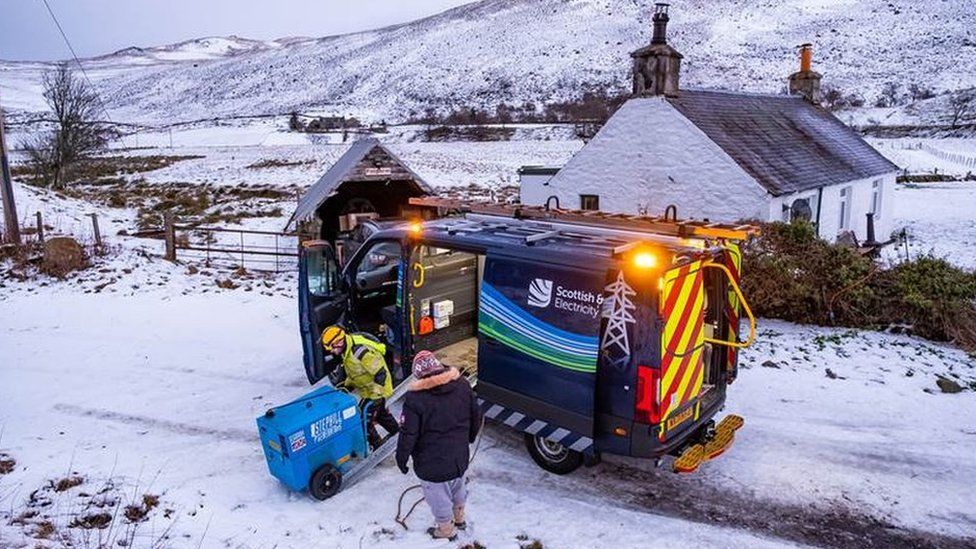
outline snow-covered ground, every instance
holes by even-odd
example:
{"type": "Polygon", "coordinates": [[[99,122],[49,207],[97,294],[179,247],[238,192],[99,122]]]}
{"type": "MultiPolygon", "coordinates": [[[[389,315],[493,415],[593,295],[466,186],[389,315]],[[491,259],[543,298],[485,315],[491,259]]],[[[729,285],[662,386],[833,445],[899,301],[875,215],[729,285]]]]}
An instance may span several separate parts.
{"type": "Polygon", "coordinates": [[[953,138],[933,139],[907,138],[895,139],[871,138],[867,140],[893,162],[910,173],[935,173],[962,176],[969,174],[976,174],[976,165],[970,163],[970,158],[976,163],[976,139],[953,138]]]}
{"type": "MultiPolygon", "coordinates": [[[[85,295],[60,285],[31,293],[17,292],[0,302],[10,321],[0,328],[3,439],[0,448],[18,462],[13,472],[0,477],[0,545],[17,545],[25,529],[6,522],[24,510],[31,491],[76,472],[86,483],[55,495],[63,514],[77,509],[78,494],[99,488],[109,477],[128,487],[124,497],[158,494],[170,518],[154,512],[137,536],[143,545],[166,530],[173,546],[236,547],[398,545],[421,548],[430,544],[421,530],[429,520],[423,508],[412,517],[408,533],[394,523],[397,496],[414,481],[387,463],[367,479],[324,504],[290,493],[267,474],[252,419],[268,408],[305,392],[293,298],[231,292],[179,295],[185,277],[173,272],[164,285],[121,294],[85,295]]],[[[935,385],[936,375],[955,375],[964,384],[976,383],[976,363],[955,350],[905,337],[802,327],[765,321],[758,346],[744,355],[740,380],[733,386],[727,411],[742,414],[747,422],[731,452],[689,477],[679,477],[639,460],[614,459],[568,478],[554,477],[536,468],[515,436],[490,427],[472,471],[471,538],[490,546],[516,546],[519,534],[541,540],[547,547],[644,546],[653,530],[653,545],[764,546],[819,538],[782,532],[774,524],[777,514],[804,511],[801,520],[824,529],[824,536],[844,530],[871,540],[882,523],[917,541],[971,536],[976,522],[976,462],[976,393],[942,394],[935,385]],[[828,517],[849,515],[847,527],[831,524],[828,517]]]]}
{"type": "Polygon", "coordinates": [[[895,230],[905,228],[909,236],[907,253],[904,247],[888,248],[885,255],[893,259],[928,254],[943,257],[954,264],[970,269],[976,269],[976,176],[976,139],[927,139],[906,138],[902,139],[869,139],[870,143],[891,160],[910,174],[923,175],[941,174],[967,180],[962,181],[898,184],[894,194],[895,230]]]}
{"type": "Polygon", "coordinates": [[[904,227],[909,235],[907,252],[903,246],[886,249],[886,256],[904,258],[906,253],[911,257],[916,257],[920,254],[928,254],[944,258],[956,265],[976,271],[976,181],[963,182],[923,183],[899,186],[894,194],[896,202],[895,209],[896,222],[899,227],[904,227]]]}
{"type": "MultiPolygon", "coordinates": [[[[98,207],[110,252],[91,268],[63,282],[40,277],[26,282],[0,279],[0,460],[16,459],[12,472],[0,475],[0,546],[33,546],[43,516],[51,514],[54,531],[77,536],[82,529],[68,527],[72,515],[96,513],[98,501],[114,497],[118,508],[149,494],[161,499],[134,534],[135,546],[147,547],[164,535],[174,547],[288,547],[431,546],[423,531],[430,519],[422,505],[404,530],[393,521],[398,495],[414,481],[387,463],[365,480],[324,504],[288,492],[267,474],[253,420],[268,407],[296,398],[307,390],[299,347],[293,275],[235,274],[227,267],[193,269],[160,261],[162,242],[115,235],[134,226],[134,210],[98,207]],[[83,483],[59,492],[53,487],[76,473],[83,483]],[[236,290],[216,286],[223,279],[235,280],[236,290]]],[[[742,414],[747,421],[730,452],[690,476],[677,476],[644,460],[614,458],[565,478],[548,475],[530,461],[517,435],[489,426],[472,470],[471,533],[461,540],[513,548],[538,538],[546,547],[714,546],[753,547],[804,544],[840,546],[957,545],[976,543],[976,359],[950,347],[900,335],[817,328],[763,320],[757,345],[743,354],[739,380],[731,388],[726,412],[742,414]],[[940,375],[969,388],[958,394],[943,394],[935,384],[940,375]]],[[[317,143],[260,144],[229,130],[196,131],[174,146],[123,153],[200,155],[139,176],[151,184],[192,183],[304,186],[312,183],[345,148],[317,143]],[[249,169],[267,159],[300,164],[249,169]]],[[[515,169],[522,164],[562,164],[582,144],[560,140],[495,143],[392,143],[393,150],[435,186],[515,184],[515,169]]],[[[911,254],[930,250],[974,269],[976,182],[900,186],[895,193],[897,219],[912,232],[911,254]]],[[[40,210],[54,230],[89,238],[92,204],[17,184],[18,206],[25,222],[40,210]]],[[[281,228],[290,210],[283,217],[244,220],[247,227],[281,228]]],[[[927,153],[894,146],[920,162],[942,162],[927,153]]],[[[942,144],[946,150],[965,149],[963,142],[942,144]]],[[[112,523],[133,529],[118,515],[112,523]]]]}

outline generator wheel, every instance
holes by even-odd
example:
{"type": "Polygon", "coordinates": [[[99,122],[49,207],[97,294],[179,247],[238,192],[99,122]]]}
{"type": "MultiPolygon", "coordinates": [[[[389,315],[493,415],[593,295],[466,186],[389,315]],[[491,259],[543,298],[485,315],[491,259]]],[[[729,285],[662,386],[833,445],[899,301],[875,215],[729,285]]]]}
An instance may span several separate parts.
{"type": "Polygon", "coordinates": [[[309,484],[309,492],[316,500],[325,500],[335,495],[341,489],[342,479],[342,473],[331,464],[325,464],[314,472],[309,484]]]}
{"type": "Polygon", "coordinates": [[[566,447],[560,443],[526,433],[524,437],[527,449],[535,462],[542,468],[555,474],[563,475],[571,473],[581,466],[583,462],[583,455],[566,447]]]}

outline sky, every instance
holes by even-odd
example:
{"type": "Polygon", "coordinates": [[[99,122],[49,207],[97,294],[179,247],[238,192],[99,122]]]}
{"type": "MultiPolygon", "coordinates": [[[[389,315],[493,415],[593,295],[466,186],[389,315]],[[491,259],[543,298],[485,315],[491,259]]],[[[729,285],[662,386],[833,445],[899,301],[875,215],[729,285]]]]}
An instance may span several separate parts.
{"type": "MultiPolygon", "coordinates": [[[[161,45],[199,37],[235,35],[247,38],[270,39],[293,36],[318,37],[369,29],[413,20],[467,3],[472,0],[48,0],[78,55],[84,57],[109,53],[131,46],[148,46],[161,45]]],[[[69,58],[70,54],[42,0],[2,0],[3,9],[0,13],[0,60],[56,60],[69,58]]]]}

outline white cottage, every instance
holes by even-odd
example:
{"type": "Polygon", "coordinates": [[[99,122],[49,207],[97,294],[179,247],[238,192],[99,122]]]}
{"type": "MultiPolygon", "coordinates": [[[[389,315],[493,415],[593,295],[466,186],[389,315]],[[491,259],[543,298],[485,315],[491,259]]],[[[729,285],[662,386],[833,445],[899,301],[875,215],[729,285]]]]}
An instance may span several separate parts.
{"type": "Polygon", "coordinates": [[[652,44],[633,53],[634,95],[603,126],[591,141],[558,171],[535,167],[521,170],[521,203],[539,205],[556,196],[562,208],[597,209],[610,212],[661,215],[669,205],[676,205],[679,217],[727,221],[746,219],[785,220],[800,216],[814,221],[821,237],[831,240],[848,231],[862,241],[868,240],[867,214],[872,214],[878,239],[886,239],[890,232],[893,192],[898,168],[819,104],[820,75],[811,70],[811,46],[801,47],[801,70],[790,77],[790,96],[679,89],[680,54],[666,43],[667,4],[656,4],[652,44]]]}

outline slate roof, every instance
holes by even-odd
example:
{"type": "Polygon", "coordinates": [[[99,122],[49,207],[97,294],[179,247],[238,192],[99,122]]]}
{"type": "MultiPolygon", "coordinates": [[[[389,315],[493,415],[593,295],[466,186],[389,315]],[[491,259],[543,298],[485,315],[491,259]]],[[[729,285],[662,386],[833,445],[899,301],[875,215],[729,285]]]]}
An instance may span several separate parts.
{"type": "Polygon", "coordinates": [[[286,229],[295,220],[301,220],[313,214],[323,202],[333,195],[340,185],[345,182],[348,175],[375,147],[379,147],[396,162],[411,174],[413,181],[421,191],[427,194],[434,194],[428,184],[405,164],[376,138],[370,137],[355,141],[350,147],[305,193],[300,199],[297,207],[288,222],[286,229]]]}
{"type": "Polygon", "coordinates": [[[722,149],[741,167],[774,196],[896,172],[900,169],[874,149],[855,132],[827,111],[797,96],[752,94],[682,89],[677,96],[666,98],[672,105],[722,149]]]}

